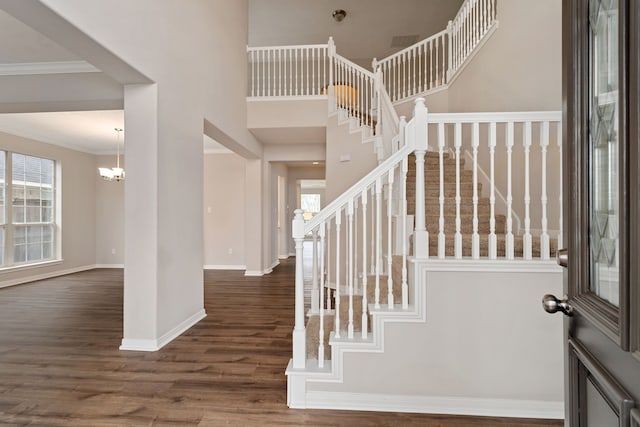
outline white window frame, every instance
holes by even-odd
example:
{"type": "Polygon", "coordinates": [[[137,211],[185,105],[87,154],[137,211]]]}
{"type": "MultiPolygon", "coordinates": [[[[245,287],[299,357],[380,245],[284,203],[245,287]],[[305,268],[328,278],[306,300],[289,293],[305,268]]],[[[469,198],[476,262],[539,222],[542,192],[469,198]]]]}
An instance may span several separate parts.
{"type": "Polygon", "coordinates": [[[60,182],[61,170],[60,161],[39,155],[21,152],[0,148],[0,155],[4,155],[5,161],[5,165],[4,188],[5,192],[4,205],[5,222],[0,226],[4,231],[4,258],[0,267],[0,272],[4,271],[25,269],[48,265],[62,263],[60,237],[61,233],[61,201],[59,184],[60,182]],[[17,224],[13,224],[13,154],[19,154],[25,156],[48,160],[53,162],[52,191],[52,222],[45,222],[17,224]],[[25,227],[31,225],[35,226],[42,225],[52,225],[52,257],[45,259],[41,259],[30,262],[28,261],[15,263],[14,258],[14,231],[16,226],[25,227]]]}

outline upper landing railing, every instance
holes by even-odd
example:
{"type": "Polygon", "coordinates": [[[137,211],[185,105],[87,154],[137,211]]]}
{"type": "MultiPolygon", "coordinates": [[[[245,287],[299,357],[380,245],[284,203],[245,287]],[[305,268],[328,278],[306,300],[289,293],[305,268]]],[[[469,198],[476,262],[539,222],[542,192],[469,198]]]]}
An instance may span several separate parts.
{"type": "Polygon", "coordinates": [[[373,71],[365,70],[348,60],[339,56],[331,39],[327,44],[292,46],[262,47],[248,47],[249,75],[249,98],[291,97],[315,97],[328,95],[332,87],[338,86],[338,102],[345,101],[347,109],[357,109],[361,116],[373,117],[377,103],[373,89],[384,86],[392,103],[402,102],[416,96],[445,88],[452,81],[488,34],[497,27],[496,0],[465,0],[456,16],[444,30],[386,58],[373,62],[373,71]],[[374,84],[379,72],[380,84],[374,84]]]}

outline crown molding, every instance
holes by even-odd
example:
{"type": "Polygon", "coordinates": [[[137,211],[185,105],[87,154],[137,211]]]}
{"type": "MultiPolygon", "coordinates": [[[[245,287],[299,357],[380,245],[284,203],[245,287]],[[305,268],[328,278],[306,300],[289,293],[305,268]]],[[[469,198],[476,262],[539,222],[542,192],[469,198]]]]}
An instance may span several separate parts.
{"type": "Polygon", "coordinates": [[[80,60],[78,61],[50,62],[20,63],[0,64],[0,76],[36,75],[58,74],[89,73],[100,72],[102,71],[85,61],[80,60]]]}

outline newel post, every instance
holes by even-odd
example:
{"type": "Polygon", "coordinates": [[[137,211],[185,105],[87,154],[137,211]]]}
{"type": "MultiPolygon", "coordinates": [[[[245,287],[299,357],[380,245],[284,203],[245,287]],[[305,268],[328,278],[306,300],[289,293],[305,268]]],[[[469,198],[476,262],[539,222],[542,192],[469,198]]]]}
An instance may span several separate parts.
{"type": "Polygon", "coordinates": [[[426,107],[424,98],[418,98],[415,102],[414,112],[415,138],[416,176],[415,203],[415,211],[414,256],[418,259],[425,259],[429,257],[429,236],[426,228],[425,205],[424,161],[426,152],[428,148],[428,112],[426,107]]]}
{"type": "Polygon", "coordinates": [[[297,208],[294,213],[294,218],[292,222],[292,236],[295,242],[296,259],[295,278],[295,323],[292,337],[293,341],[293,367],[297,369],[304,369],[306,362],[306,337],[304,307],[303,257],[304,225],[303,211],[297,208]]]}
{"type": "Polygon", "coordinates": [[[329,68],[329,79],[328,94],[331,96],[335,95],[334,88],[334,78],[335,80],[334,73],[334,60],[336,52],[336,48],[335,43],[332,37],[329,37],[328,44],[329,68]]]}

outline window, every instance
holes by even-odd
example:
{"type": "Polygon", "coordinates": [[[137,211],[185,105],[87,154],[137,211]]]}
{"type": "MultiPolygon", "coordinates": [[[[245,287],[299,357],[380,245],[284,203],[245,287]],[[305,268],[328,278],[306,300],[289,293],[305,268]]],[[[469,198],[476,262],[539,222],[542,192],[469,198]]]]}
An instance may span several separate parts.
{"type": "Polygon", "coordinates": [[[0,152],[0,179],[2,183],[0,193],[0,224],[2,228],[0,235],[0,261],[4,267],[16,266],[41,262],[56,258],[55,243],[56,230],[55,205],[55,161],[17,153],[0,152]],[[8,194],[11,202],[5,203],[8,194]]]}

